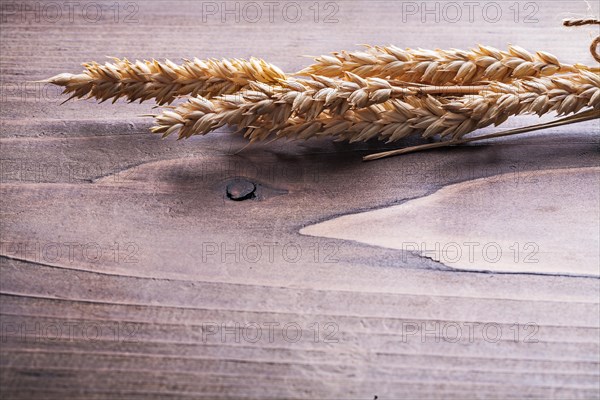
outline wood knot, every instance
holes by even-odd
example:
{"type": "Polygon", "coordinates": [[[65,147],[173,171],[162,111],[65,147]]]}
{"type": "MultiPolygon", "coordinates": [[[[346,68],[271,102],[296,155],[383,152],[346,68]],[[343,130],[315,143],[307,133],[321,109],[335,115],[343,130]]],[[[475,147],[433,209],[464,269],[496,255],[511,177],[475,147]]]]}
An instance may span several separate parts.
{"type": "Polygon", "coordinates": [[[256,197],[255,193],[256,189],[256,185],[253,183],[245,179],[237,179],[232,181],[227,185],[226,189],[226,193],[228,198],[234,201],[241,201],[251,199],[256,197]]]}

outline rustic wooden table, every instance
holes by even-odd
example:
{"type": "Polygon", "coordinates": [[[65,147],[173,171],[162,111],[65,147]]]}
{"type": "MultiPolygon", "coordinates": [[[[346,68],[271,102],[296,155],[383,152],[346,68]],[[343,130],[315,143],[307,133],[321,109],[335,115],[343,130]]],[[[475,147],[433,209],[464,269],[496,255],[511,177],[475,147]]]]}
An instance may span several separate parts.
{"type": "MultiPolygon", "coordinates": [[[[152,121],[137,116],[152,111],[152,104],[96,104],[90,101],[63,102],[58,89],[32,82],[63,72],[80,72],[80,63],[110,56],[134,58],[262,57],[292,72],[310,62],[301,56],[355,48],[361,43],[430,48],[469,48],[481,43],[505,49],[508,43],[553,53],[563,61],[589,63],[590,28],[561,28],[562,18],[599,13],[584,1],[488,2],[313,1],[303,2],[84,1],[80,2],[19,1],[2,3],[1,40],[1,308],[0,385],[5,399],[226,398],[566,398],[600,397],[599,164],[597,122],[465,147],[409,155],[368,163],[361,162],[362,155],[393,146],[335,143],[328,139],[260,144],[242,150],[246,142],[226,129],[187,141],[163,140],[147,132],[152,121]],[[232,201],[226,192],[243,196],[249,186],[249,200],[232,201]]],[[[531,117],[509,121],[508,128],[535,121],[531,117]]]]}

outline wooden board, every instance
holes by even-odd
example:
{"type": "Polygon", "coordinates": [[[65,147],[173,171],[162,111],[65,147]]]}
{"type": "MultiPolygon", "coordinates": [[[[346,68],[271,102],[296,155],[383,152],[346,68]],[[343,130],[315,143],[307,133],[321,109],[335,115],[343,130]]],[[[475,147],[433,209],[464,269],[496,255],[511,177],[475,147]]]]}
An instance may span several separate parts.
{"type": "MultiPolygon", "coordinates": [[[[480,43],[503,48],[513,42],[531,50],[547,50],[566,62],[593,63],[589,53],[590,29],[562,29],[561,18],[599,14],[584,1],[495,3],[503,12],[495,23],[492,2],[481,2],[469,22],[469,10],[459,2],[463,18],[457,22],[448,2],[427,2],[428,15],[420,2],[355,1],[279,3],[270,18],[268,6],[257,2],[263,16],[257,20],[249,2],[150,1],[138,2],[100,2],[103,18],[95,22],[94,6],[75,5],[70,20],[66,2],[58,20],[47,2],[3,3],[0,37],[1,124],[0,382],[3,399],[220,398],[351,398],[362,399],[437,398],[532,398],[591,399],[600,397],[600,282],[591,264],[600,249],[588,248],[580,272],[559,268],[519,269],[518,264],[507,273],[476,265],[459,269],[418,252],[374,245],[385,239],[369,219],[363,222],[376,243],[302,234],[300,230],[342,216],[383,209],[441,193],[447,186],[486,181],[469,199],[511,203],[511,209],[525,211],[546,193],[540,175],[552,181],[557,204],[562,181],[571,199],[587,199],[572,206],[588,218],[586,229],[600,228],[597,199],[600,184],[589,177],[564,171],[598,171],[598,123],[589,123],[475,145],[361,163],[362,156],[394,145],[335,143],[325,138],[306,142],[259,144],[242,150],[246,142],[226,129],[188,141],[163,140],[147,132],[152,121],[137,116],[152,111],[152,104],[96,104],[91,101],[63,102],[58,90],[33,82],[61,72],[78,72],[82,61],[103,60],[106,55],[131,58],[262,57],[291,72],[310,62],[300,56],[354,48],[361,43],[430,48],[468,48],[480,43]],[[492,190],[492,183],[508,173],[519,190],[492,190]],[[253,198],[233,202],[228,194],[250,186],[253,198]],[[293,8],[298,6],[303,14],[297,23],[293,8]]],[[[462,215],[463,227],[489,220],[489,210],[479,204],[469,214],[456,199],[440,200],[435,215],[445,245],[457,226],[447,215],[462,215]]],[[[569,238],[578,225],[549,222],[548,230],[569,238]]],[[[544,212],[562,221],[561,207],[552,207],[552,198],[544,197],[544,212]]],[[[395,231],[411,241],[419,227],[404,226],[395,231]]],[[[508,121],[507,128],[536,121],[530,117],[508,121]]],[[[537,224],[525,217],[521,220],[520,235],[537,224]]],[[[543,251],[569,252],[569,244],[551,242],[558,248],[543,251]]],[[[493,220],[494,228],[502,230],[502,221],[493,220]]],[[[589,242],[599,241],[597,229],[589,242]]]]}

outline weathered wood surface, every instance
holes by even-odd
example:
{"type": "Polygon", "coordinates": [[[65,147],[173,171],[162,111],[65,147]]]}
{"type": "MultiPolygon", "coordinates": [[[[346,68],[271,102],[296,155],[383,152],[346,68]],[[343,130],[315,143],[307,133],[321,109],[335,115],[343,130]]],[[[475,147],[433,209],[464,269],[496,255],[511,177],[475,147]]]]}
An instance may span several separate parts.
{"type": "MultiPolygon", "coordinates": [[[[336,217],[392,206],[432,194],[449,185],[511,173],[520,190],[481,192],[481,199],[503,197],[515,211],[547,195],[536,176],[549,173],[556,189],[564,181],[576,209],[599,227],[598,207],[576,199],[597,199],[599,183],[564,170],[598,171],[598,125],[593,123],[473,146],[404,156],[365,164],[360,157],[383,146],[379,144],[339,144],[326,139],[305,142],[261,144],[242,150],[246,142],[226,130],[185,141],[163,140],[146,132],[152,122],[136,116],[151,111],[151,104],[93,104],[90,100],[62,104],[58,91],[28,82],[66,71],[78,72],[80,63],[109,55],[130,58],[263,57],[291,72],[309,61],[299,56],[352,48],[358,43],[388,44],[411,47],[469,48],[479,43],[505,48],[511,42],[533,50],[548,50],[567,62],[590,62],[588,28],[567,30],[559,26],[562,17],[590,15],[585,2],[536,2],[538,23],[523,23],[530,10],[520,1],[519,24],[507,2],[497,23],[482,18],[483,1],[470,24],[466,7],[461,22],[449,23],[454,14],[440,14],[440,22],[421,23],[422,9],[402,20],[402,1],[337,1],[336,23],[322,22],[334,8],[321,1],[318,22],[314,22],[314,3],[299,3],[304,19],[293,24],[275,12],[272,23],[267,14],[253,24],[254,14],[221,22],[221,9],[203,19],[202,3],[189,1],[150,1],[137,3],[137,23],[125,23],[127,3],[120,3],[121,14],[93,24],[81,17],[82,8],[75,8],[73,23],[65,15],[56,23],[4,7],[0,34],[2,210],[0,383],[3,398],[361,398],[598,398],[600,394],[600,284],[596,274],[539,268],[498,274],[476,264],[460,270],[433,260],[431,256],[347,240],[301,235],[299,230],[336,217]],[[256,186],[254,199],[230,201],[226,189],[242,179],[256,186]]],[[[462,205],[454,199],[440,205],[439,230],[452,238],[455,227],[443,214],[454,215],[462,205]]],[[[547,228],[566,240],[548,252],[569,251],[569,238],[576,227],[557,223],[547,228]]],[[[461,209],[459,214],[475,225],[490,216],[480,205],[470,214],[461,209]]],[[[402,227],[401,240],[414,241],[409,227],[402,227]]],[[[561,221],[560,208],[548,207],[546,213],[561,221]]],[[[502,221],[492,220],[491,231],[502,231],[502,221]]],[[[533,121],[527,118],[507,124],[513,126],[533,121]]],[[[376,236],[375,222],[364,223],[376,236]]],[[[524,217],[522,226],[537,223],[524,217]]],[[[598,248],[588,251],[597,258],[598,248]]]]}
{"type": "Polygon", "coordinates": [[[548,273],[585,276],[600,276],[600,263],[598,227],[600,192],[581,190],[581,187],[596,187],[600,174],[600,168],[578,168],[528,173],[528,179],[519,181],[519,174],[509,173],[471,180],[448,186],[430,195],[411,200],[398,205],[361,213],[343,216],[304,228],[299,233],[313,236],[350,240],[393,249],[416,252],[422,256],[430,255],[432,259],[445,265],[459,269],[529,273],[548,273]],[[487,215],[475,221],[472,215],[487,215]]]}

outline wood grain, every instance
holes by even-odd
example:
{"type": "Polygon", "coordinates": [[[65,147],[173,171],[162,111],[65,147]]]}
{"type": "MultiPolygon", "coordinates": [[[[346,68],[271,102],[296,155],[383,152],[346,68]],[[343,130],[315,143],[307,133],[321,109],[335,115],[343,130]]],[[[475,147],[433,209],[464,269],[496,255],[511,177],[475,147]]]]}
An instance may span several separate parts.
{"type": "Polygon", "coordinates": [[[447,186],[431,195],[386,208],[340,217],[304,228],[299,232],[306,235],[358,241],[362,243],[405,251],[411,251],[457,269],[515,272],[546,273],[600,277],[598,222],[600,218],[600,192],[588,192],[580,188],[595,186],[600,178],[600,168],[583,168],[529,173],[527,179],[514,173],[507,173],[447,186]],[[473,221],[472,215],[487,216],[473,221]]]}
{"type": "MultiPolygon", "coordinates": [[[[397,205],[435,193],[446,186],[511,173],[528,193],[518,199],[501,190],[493,194],[518,208],[522,201],[532,202],[540,192],[532,179],[538,174],[561,175],[564,170],[598,167],[598,124],[590,123],[469,146],[362,163],[361,156],[394,146],[334,143],[326,138],[304,142],[260,144],[242,150],[246,142],[226,129],[185,141],[163,140],[146,132],[152,121],[137,116],[152,111],[152,104],[95,104],[89,100],[61,104],[59,91],[30,82],[60,73],[80,71],[80,62],[103,59],[107,55],[132,58],[262,57],[291,72],[309,62],[300,56],[354,48],[358,42],[429,48],[468,48],[480,43],[505,48],[511,42],[532,50],[547,50],[566,62],[591,63],[589,29],[562,29],[561,18],[590,13],[585,2],[536,2],[538,23],[523,23],[526,2],[517,2],[522,11],[516,24],[509,3],[502,3],[503,16],[494,24],[475,14],[475,21],[422,21],[420,12],[403,20],[403,3],[390,1],[337,1],[336,23],[325,23],[326,2],[317,3],[321,12],[316,23],[311,3],[299,2],[304,17],[295,24],[278,15],[255,22],[206,14],[206,2],[152,0],[137,3],[137,23],[125,23],[125,2],[117,22],[111,16],[93,24],[80,16],[53,22],[4,7],[1,32],[1,177],[0,382],[3,399],[266,398],[526,398],[591,399],[600,397],[600,280],[596,277],[554,273],[462,271],[419,255],[353,241],[300,235],[301,228],[337,217],[397,205]],[[226,188],[242,180],[255,185],[254,198],[232,202],[226,188]]],[[[567,183],[581,196],[597,196],[599,184],[581,185],[574,175],[567,183]]],[[[579,210],[599,225],[597,207],[579,210]]],[[[474,223],[488,217],[481,211],[463,215],[474,223]]],[[[536,119],[511,120],[506,127],[520,126],[536,119]]],[[[444,212],[453,213],[460,205],[447,201],[444,212]]],[[[447,235],[455,228],[440,221],[447,235]]],[[[16,2],[35,9],[36,1],[16,2]]],[[[107,14],[114,2],[101,2],[107,14]]]]}

